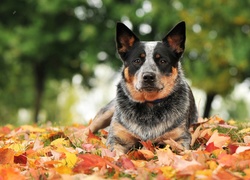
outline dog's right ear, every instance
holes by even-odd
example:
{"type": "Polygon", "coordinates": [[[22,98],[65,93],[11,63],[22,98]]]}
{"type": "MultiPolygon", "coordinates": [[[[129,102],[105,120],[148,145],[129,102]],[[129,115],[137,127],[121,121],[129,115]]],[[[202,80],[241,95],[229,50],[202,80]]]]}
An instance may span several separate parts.
{"type": "Polygon", "coordinates": [[[126,26],[123,23],[119,22],[118,21],[116,28],[116,41],[118,53],[121,55],[123,55],[131,49],[135,43],[139,41],[139,38],[126,26]]]}

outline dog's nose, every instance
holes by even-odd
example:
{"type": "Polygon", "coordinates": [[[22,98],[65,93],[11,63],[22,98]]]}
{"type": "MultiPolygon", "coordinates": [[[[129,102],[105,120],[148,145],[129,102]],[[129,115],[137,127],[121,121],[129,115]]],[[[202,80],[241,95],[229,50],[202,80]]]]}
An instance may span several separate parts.
{"type": "Polygon", "coordinates": [[[151,72],[147,72],[143,74],[143,81],[148,83],[153,82],[155,81],[156,77],[157,76],[153,73],[151,72]]]}

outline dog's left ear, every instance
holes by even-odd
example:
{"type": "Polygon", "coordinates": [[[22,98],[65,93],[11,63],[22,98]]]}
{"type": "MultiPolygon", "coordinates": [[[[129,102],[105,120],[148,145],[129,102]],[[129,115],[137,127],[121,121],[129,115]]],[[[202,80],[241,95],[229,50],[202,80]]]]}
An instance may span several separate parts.
{"type": "Polygon", "coordinates": [[[117,49],[119,54],[122,55],[129,51],[133,46],[135,43],[139,41],[139,38],[126,26],[123,23],[119,22],[117,23],[116,32],[116,39],[117,49]]]}
{"type": "Polygon", "coordinates": [[[185,41],[186,37],[185,33],[186,29],[185,26],[185,22],[183,21],[179,23],[161,40],[170,47],[174,53],[175,53],[180,57],[184,51],[185,47],[185,41]]]}

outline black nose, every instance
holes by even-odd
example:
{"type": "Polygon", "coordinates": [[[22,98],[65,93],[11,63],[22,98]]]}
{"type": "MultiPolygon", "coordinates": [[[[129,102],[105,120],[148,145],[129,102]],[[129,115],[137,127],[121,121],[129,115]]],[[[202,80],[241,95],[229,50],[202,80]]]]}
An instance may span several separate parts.
{"type": "Polygon", "coordinates": [[[156,77],[156,75],[154,73],[150,72],[145,72],[147,73],[143,73],[143,81],[148,83],[153,82],[155,81],[156,77]]]}

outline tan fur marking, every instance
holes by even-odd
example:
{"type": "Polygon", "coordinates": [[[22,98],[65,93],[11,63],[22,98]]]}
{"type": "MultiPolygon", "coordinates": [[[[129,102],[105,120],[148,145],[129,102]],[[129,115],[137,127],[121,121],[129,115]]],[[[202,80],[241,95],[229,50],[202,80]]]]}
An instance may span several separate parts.
{"type": "Polygon", "coordinates": [[[135,41],[135,39],[132,35],[132,37],[126,36],[124,36],[120,38],[120,43],[121,41],[122,47],[117,51],[122,52],[127,52],[133,45],[135,41]]]}
{"type": "Polygon", "coordinates": [[[154,91],[150,92],[144,91],[141,92],[135,89],[134,85],[136,81],[136,79],[135,77],[131,78],[128,73],[128,71],[127,67],[124,71],[125,77],[127,81],[127,87],[130,93],[130,94],[134,100],[139,102],[152,101],[159,99],[165,98],[166,97],[172,92],[175,82],[176,79],[178,75],[178,71],[177,68],[172,67],[172,72],[170,76],[162,76],[162,78],[160,80],[163,85],[164,85],[164,89],[160,91],[154,91]]]}
{"type": "Polygon", "coordinates": [[[164,140],[169,140],[170,138],[174,140],[179,138],[183,133],[185,131],[184,127],[185,128],[183,125],[181,126],[176,128],[171,131],[166,133],[158,138],[157,137],[154,141],[153,139],[153,142],[164,142],[164,140]]]}
{"type": "Polygon", "coordinates": [[[177,36],[172,36],[167,38],[168,44],[169,42],[170,47],[178,53],[180,53],[184,51],[183,48],[180,47],[180,45],[182,41],[180,37],[181,36],[179,36],[175,35],[177,36]]]}
{"type": "Polygon", "coordinates": [[[110,124],[112,116],[113,116],[115,109],[115,107],[111,107],[111,108],[102,114],[100,113],[97,114],[92,122],[88,127],[90,131],[94,133],[96,132],[100,129],[102,129],[106,127],[110,124]]]}
{"type": "Polygon", "coordinates": [[[123,152],[123,153],[127,151],[129,149],[125,149],[128,147],[132,147],[137,141],[138,143],[138,138],[137,138],[133,135],[124,127],[119,123],[118,122],[114,122],[110,125],[112,125],[113,133],[114,136],[119,138],[122,142],[126,144],[126,146],[124,146],[124,147],[119,144],[115,144],[114,147],[114,149],[118,150],[119,152],[123,152]]]}
{"type": "Polygon", "coordinates": [[[144,53],[140,54],[141,59],[142,58],[145,58],[147,56],[145,55],[147,54],[144,53]]]}
{"type": "Polygon", "coordinates": [[[158,54],[156,54],[155,58],[159,59],[161,56],[158,54]]]}
{"type": "Polygon", "coordinates": [[[133,78],[135,78],[129,74],[129,69],[127,66],[124,70],[124,74],[126,82],[128,83],[132,83],[133,82],[133,78]]]}

